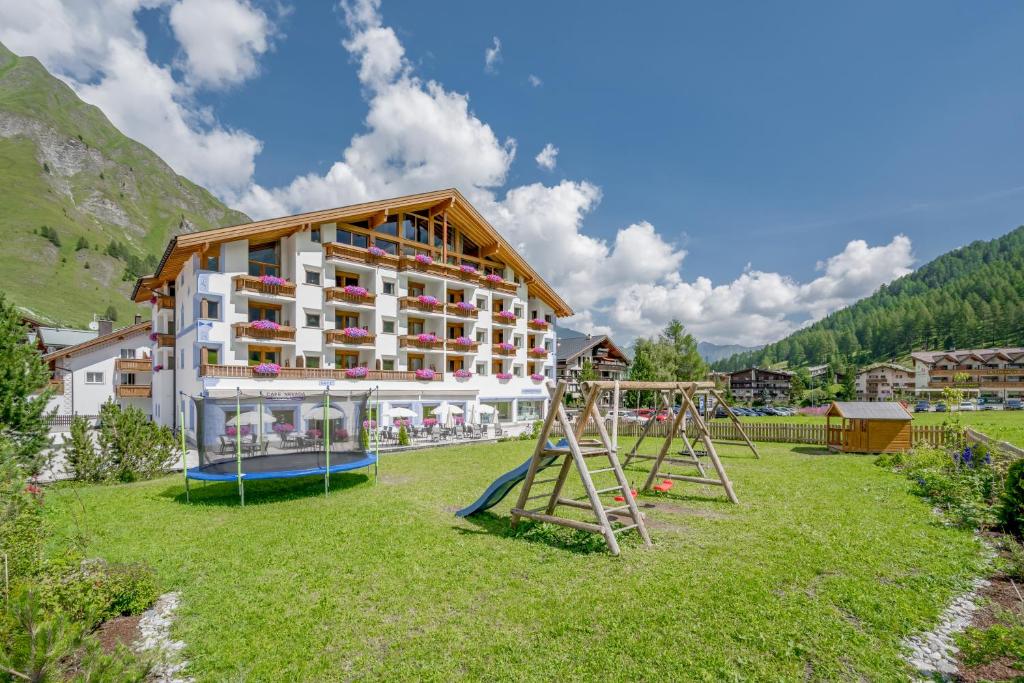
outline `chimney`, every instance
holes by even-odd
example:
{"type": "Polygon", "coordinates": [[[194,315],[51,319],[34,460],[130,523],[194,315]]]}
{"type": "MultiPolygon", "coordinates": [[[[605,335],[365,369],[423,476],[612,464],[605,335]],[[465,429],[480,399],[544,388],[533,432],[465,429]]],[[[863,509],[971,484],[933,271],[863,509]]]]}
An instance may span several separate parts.
{"type": "Polygon", "coordinates": [[[112,333],[113,329],[113,321],[104,319],[98,319],[98,336],[104,336],[112,333]]]}
{"type": "Polygon", "coordinates": [[[142,322],[142,318],[141,314],[135,314],[134,319],[134,324],[138,324],[142,322]]]}

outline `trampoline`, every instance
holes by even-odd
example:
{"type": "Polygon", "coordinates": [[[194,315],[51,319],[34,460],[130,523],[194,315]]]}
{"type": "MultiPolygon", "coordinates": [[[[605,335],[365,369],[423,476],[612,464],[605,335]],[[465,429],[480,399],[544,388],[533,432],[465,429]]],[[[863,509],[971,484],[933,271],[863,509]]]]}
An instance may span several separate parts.
{"type": "MultiPolygon", "coordinates": [[[[220,482],[237,482],[240,501],[244,506],[246,481],[324,476],[324,492],[328,493],[331,474],[367,468],[377,469],[376,432],[369,392],[318,393],[284,392],[250,394],[238,393],[231,395],[190,397],[195,406],[195,422],[192,432],[198,452],[199,467],[185,468],[186,498],[190,496],[189,481],[220,482]]],[[[184,442],[184,413],[181,414],[182,432],[184,442]]]]}

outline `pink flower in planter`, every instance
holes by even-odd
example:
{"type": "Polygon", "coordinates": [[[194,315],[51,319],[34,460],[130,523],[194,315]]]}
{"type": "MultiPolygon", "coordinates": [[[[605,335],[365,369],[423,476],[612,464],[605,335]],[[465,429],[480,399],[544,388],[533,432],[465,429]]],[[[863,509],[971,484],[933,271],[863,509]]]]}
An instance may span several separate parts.
{"type": "Polygon", "coordinates": [[[288,281],[285,279],[277,276],[269,275],[263,275],[258,278],[262,284],[272,286],[280,286],[288,284],[288,281]]]}
{"type": "Polygon", "coordinates": [[[368,368],[360,366],[348,368],[344,371],[347,378],[365,378],[368,374],[368,368]]]}
{"type": "Polygon", "coordinates": [[[473,373],[471,371],[464,369],[460,369],[455,371],[454,376],[459,379],[468,378],[472,377],[473,373]]]}
{"type": "Polygon", "coordinates": [[[153,371],[154,373],[159,372],[165,368],[162,364],[158,364],[153,367],[153,371]]]}
{"type": "Polygon", "coordinates": [[[469,312],[476,311],[477,307],[473,303],[465,301],[461,301],[456,303],[456,307],[461,311],[465,312],[469,312]]]}
{"type": "Polygon", "coordinates": [[[431,369],[427,368],[423,368],[415,371],[415,375],[417,379],[428,380],[432,380],[435,376],[435,372],[431,369]]]}
{"type": "Polygon", "coordinates": [[[154,305],[158,303],[158,299],[157,295],[154,294],[150,299],[150,304],[154,305]]]}
{"type": "Polygon", "coordinates": [[[393,421],[394,426],[401,427],[405,426],[406,427],[410,425],[410,420],[406,418],[407,419],[399,418],[395,418],[393,421]]]}
{"type": "Polygon", "coordinates": [[[279,374],[281,367],[275,363],[261,363],[253,367],[253,372],[262,375],[275,375],[279,374]]]}
{"type": "Polygon", "coordinates": [[[437,419],[428,417],[423,419],[422,424],[425,426],[433,426],[437,424],[437,419]]]}
{"type": "Polygon", "coordinates": [[[499,350],[508,352],[516,350],[514,344],[507,342],[502,342],[497,345],[499,350]]]}
{"type": "Polygon", "coordinates": [[[530,375],[530,379],[536,382],[544,381],[546,379],[545,375],[538,373],[533,373],[530,375]]]}
{"type": "Polygon", "coordinates": [[[382,257],[387,255],[386,251],[374,245],[369,247],[367,251],[371,256],[378,257],[382,257]]]}
{"type": "Polygon", "coordinates": [[[421,304],[429,306],[436,306],[440,304],[439,300],[435,297],[430,295],[419,295],[416,300],[421,304]]]}
{"type": "Polygon", "coordinates": [[[377,424],[375,420],[364,420],[362,423],[362,427],[365,429],[376,428],[377,424]]]}
{"type": "Polygon", "coordinates": [[[149,340],[154,342],[158,340],[159,336],[157,332],[152,332],[149,336],[149,340]]]}
{"type": "Polygon", "coordinates": [[[424,254],[416,254],[414,258],[416,262],[425,265],[429,265],[434,262],[432,257],[428,255],[424,254]]]}
{"type": "Polygon", "coordinates": [[[458,425],[461,425],[465,423],[465,421],[464,417],[455,417],[454,419],[454,423],[458,425]]]}
{"type": "Polygon", "coordinates": [[[499,275],[495,273],[490,273],[485,276],[485,280],[489,282],[495,284],[504,282],[504,279],[499,275]]]}
{"type": "Polygon", "coordinates": [[[453,340],[456,345],[465,346],[472,346],[474,342],[471,338],[464,336],[459,336],[453,340]]]}
{"type": "Polygon", "coordinates": [[[294,425],[290,423],[284,422],[286,423],[275,423],[272,428],[274,432],[281,433],[290,433],[294,431],[294,425]]]}
{"type": "Polygon", "coordinates": [[[509,380],[514,376],[510,373],[504,372],[499,372],[494,376],[499,380],[509,380]]]}
{"type": "Polygon", "coordinates": [[[530,353],[537,355],[546,355],[547,350],[540,346],[536,346],[530,349],[530,353]]]}
{"type": "Polygon", "coordinates": [[[475,274],[478,272],[476,267],[468,264],[463,264],[459,266],[461,272],[469,274],[475,274]]]}
{"type": "Polygon", "coordinates": [[[318,429],[309,429],[307,432],[307,436],[314,439],[319,439],[322,435],[322,431],[318,429]]]}
{"type": "Polygon", "coordinates": [[[368,296],[368,290],[362,286],[354,285],[346,285],[343,290],[345,294],[362,297],[368,296]]]}
{"type": "Polygon", "coordinates": [[[434,343],[439,341],[439,339],[436,335],[432,333],[426,332],[427,333],[422,333],[417,336],[417,340],[422,343],[434,343]]]}
{"type": "Polygon", "coordinates": [[[251,322],[251,328],[259,330],[265,330],[276,331],[280,329],[280,325],[274,321],[261,319],[251,322]]]}
{"type": "Polygon", "coordinates": [[[510,310],[503,310],[496,313],[497,318],[506,321],[516,321],[516,316],[514,312],[510,310]]]}
{"type": "Polygon", "coordinates": [[[347,337],[356,338],[361,338],[369,336],[369,332],[363,328],[353,327],[345,327],[342,331],[343,335],[347,337]]]}
{"type": "Polygon", "coordinates": [[[531,326],[539,328],[547,328],[549,324],[547,321],[539,318],[534,318],[529,321],[529,323],[531,326]]]}

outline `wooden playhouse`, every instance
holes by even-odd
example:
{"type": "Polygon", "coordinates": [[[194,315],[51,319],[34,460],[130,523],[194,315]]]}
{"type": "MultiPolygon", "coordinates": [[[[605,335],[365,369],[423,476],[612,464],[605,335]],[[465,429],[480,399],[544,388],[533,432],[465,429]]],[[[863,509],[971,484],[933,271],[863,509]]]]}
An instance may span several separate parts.
{"type": "Polygon", "coordinates": [[[899,402],[833,402],[826,413],[827,444],[830,449],[842,452],[858,453],[903,452],[912,447],[912,416],[899,402]],[[834,422],[833,418],[838,418],[838,424],[834,422]]]}

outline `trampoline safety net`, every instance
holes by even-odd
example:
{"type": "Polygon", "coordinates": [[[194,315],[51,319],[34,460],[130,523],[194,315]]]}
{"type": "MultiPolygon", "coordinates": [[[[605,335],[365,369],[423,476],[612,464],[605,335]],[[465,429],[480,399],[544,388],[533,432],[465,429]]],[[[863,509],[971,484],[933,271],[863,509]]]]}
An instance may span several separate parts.
{"type": "Polygon", "coordinates": [[[323,474],[368,467],[376,462],[373,429],[369,429],[369,393],[323,393],[313,394],[243,394],[220,397],[193,397],[196,407],[195,437],[200,467],[189,469],[188,478],[221,481],[282,478],[323,474]]]}

